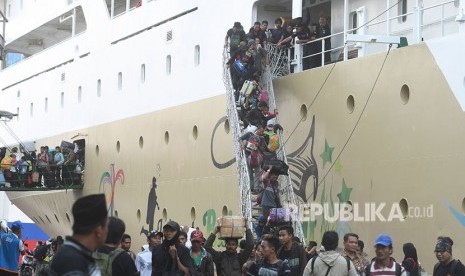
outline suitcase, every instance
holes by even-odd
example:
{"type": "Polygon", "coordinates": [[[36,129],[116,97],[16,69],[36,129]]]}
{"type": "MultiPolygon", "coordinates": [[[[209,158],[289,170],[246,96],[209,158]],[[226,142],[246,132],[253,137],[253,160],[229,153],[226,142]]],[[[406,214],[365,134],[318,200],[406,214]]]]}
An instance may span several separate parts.
{"type": "Polygon", "coordinates": [[[252,81],[246,80],[243,85],[240,91],[241,94],[245,96],[249,96],[253,91],[256,87],[255,88],[255,83],[252,81]]]}
{"type": "Polygon", "coordinates": [[[270,211],[269,217],[269,221],[274,224],[286,224],[292,222],[292,216],[290,210],[285,208],[272,208],[270,211]]]}
{"type": "Polygon", "coordinates": [[[218,219],[218,224],[220,227],[220,239],[232,238],[236,238],[238,239],[243,238],[243,237],[245,233],[245,218],[238,216],[223,216],[219,218],[218,219]]]}
{"type": "Polygon", "coordinates": [[[237,60],[235,62],[234,60],[233,67],[239,75],[242,75],[245,71],[245,67],[242,62],[243,61],[237,60]]]}

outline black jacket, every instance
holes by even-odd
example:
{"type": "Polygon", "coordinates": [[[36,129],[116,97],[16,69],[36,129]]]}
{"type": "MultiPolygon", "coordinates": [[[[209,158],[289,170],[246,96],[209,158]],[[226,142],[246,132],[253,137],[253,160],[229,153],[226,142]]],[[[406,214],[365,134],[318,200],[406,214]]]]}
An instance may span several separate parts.
{"type": "MultiPolygon", "coordinates": [[[[152,252],[152,276],[161,276],[165,272],[173,272],[173,275],[178,272],[180,276],[181,274],[178,268],[176,259],[172,259],[168,252],[168,248],[165,243],[155,246],[152,252]]],[[[195,275],[193,260],[191,259],[189,249],[179,244],[176,244],[177,254],[183,266],[185,266],[189,271],[191,275],[195,275]]]]}
{"type": "Polygon", "coordinates": [[[77,241],[67,236],[65,241],[53,258],[51,265],[51,269],[58,275],[94,275],[99,269],[95,263],[92,257],[92,252],[77,241]]]}

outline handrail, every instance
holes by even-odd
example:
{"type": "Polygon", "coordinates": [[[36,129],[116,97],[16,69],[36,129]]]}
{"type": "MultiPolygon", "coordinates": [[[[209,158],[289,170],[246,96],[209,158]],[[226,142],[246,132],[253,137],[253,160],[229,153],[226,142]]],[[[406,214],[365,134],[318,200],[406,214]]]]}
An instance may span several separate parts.
{"type": "Polygon", "coordinates": [[[240,144],[241,131],[240,128],[239,119],[235,102],[234,93],[234,89],[232,85],[229,67],[226,64],[229,59],[228,49],[224,48],[223,53],[223,80],[226,89],[227,109],[227,115],[229,122],[230,128],[232,132],[233,146],[237,167],[238,183],[240,191],[240,205],[242,214],[247,220],[251,228],[252,226],[252,209],[249,172],[246,158],[245,157],[245,153],[240,144]]]}

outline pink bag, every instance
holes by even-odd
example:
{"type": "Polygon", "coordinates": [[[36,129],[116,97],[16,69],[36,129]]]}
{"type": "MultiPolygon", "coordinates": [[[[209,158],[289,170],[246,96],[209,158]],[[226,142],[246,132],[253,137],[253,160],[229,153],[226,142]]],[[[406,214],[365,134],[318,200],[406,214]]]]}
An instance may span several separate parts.
{"type": "Polygon", "coordinates": [[[260,99],[261,102],[268,102],[268,97],[267,92],[266,90],[262,90],[261,92],[260,99]]]}

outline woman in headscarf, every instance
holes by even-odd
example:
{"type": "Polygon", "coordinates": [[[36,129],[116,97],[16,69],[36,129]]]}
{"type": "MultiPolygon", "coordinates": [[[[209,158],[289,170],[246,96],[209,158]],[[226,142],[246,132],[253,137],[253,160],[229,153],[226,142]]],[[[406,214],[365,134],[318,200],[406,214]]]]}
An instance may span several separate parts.
{"type": "Polygon", "coordinates": [[[412,243],[405,243],[403,246],[403,251],[405,256],[402,265],[405,269],[407,273],[407,276],[420,276],[420,266],[418,262],[417,252],[416,249],[412,243]]]}

